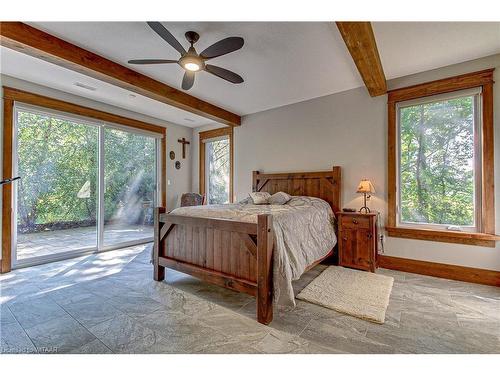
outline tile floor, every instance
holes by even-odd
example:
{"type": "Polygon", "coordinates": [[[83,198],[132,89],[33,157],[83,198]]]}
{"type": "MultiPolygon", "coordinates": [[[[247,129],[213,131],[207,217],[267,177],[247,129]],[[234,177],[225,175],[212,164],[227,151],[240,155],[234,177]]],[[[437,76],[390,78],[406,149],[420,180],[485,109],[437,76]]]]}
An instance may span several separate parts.
{"type": "MultiPolygon", "coordinates": [[[[274,320],[270,326],[259,325],[254,319],[255,303],[251,297],[207,284],[180,273],[168,270],[166,282],[158,283],[152,280],[149,261],[150,245],[143,245],[15,271],[0,276],[1,353],[8,353],[491,353],[500,353],[500,288],[465,283],[381,269],[377,272],[393,276],[395,280],[385,324],[381,325],[357,319],[299,300],[295,309],[276,308],[274,320]]],[[[320,265],[306,274],[294,286],[297,293],[326,267],[320,265]]]]}

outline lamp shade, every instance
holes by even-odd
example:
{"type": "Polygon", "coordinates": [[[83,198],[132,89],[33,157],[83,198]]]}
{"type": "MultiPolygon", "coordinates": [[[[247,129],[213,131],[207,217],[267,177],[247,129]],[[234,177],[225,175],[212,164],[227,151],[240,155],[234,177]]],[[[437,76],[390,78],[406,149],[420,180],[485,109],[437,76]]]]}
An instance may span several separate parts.
{"type": "Polygon", "coordinates": [[[373,185],[370,180],[364,179],[362,180],[361,180],[357,188],[357,193],[375,193],[375,189],[373,185]]]}

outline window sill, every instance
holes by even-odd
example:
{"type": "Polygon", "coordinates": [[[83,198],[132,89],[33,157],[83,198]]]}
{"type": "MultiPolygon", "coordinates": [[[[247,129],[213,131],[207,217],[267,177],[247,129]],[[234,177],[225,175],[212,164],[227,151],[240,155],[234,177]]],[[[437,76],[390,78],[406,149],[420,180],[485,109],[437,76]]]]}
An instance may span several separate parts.
{"type": "Polygon", "coordinates": [[[439,231],[426,229],[422,229],[399,227],[386,227],[387,232],[389,237],[393,237],[413,239],[432,241],[463,244],[488,247],[495,247],[496,241],[500,241],[500,236],[490,234],[482,233],[443,231],[439,231]]]}

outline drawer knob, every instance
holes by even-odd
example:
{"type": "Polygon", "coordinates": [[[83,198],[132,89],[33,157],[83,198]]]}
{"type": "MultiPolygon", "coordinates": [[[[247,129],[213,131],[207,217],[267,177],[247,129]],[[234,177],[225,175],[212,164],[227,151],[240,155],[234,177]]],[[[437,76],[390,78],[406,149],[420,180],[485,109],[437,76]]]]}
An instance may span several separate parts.
{"type": "Polygon", "coordinates": [[[358,224],[358,221],[355,219],[352,220],[353,224],[358,224]]]}

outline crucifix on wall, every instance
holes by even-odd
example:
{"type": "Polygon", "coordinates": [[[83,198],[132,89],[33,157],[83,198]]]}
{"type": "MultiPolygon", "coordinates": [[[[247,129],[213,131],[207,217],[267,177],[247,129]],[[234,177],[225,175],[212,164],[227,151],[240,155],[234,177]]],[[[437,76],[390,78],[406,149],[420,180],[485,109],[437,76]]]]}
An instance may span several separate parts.
{"type": "Polygon", "coordinates": [[[182,143],[182,158],[185,159],[186,157],[186,145],[189,145],[190,143],[189,141],[185,141],[187,140],[183,137],[184,138],[178,139],[179,144],[180,143],[182,143]]]}

